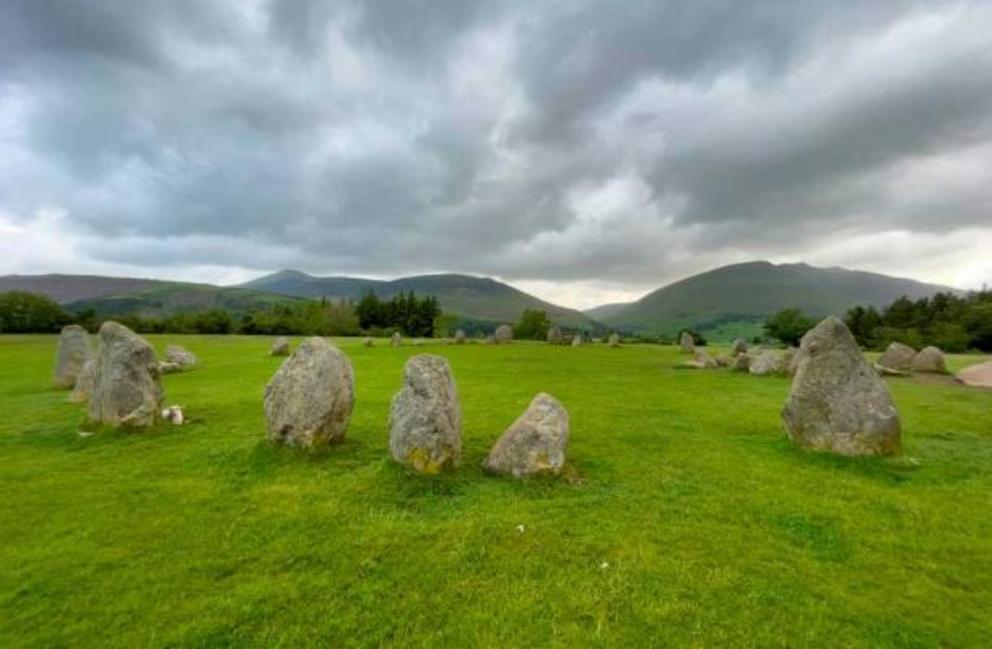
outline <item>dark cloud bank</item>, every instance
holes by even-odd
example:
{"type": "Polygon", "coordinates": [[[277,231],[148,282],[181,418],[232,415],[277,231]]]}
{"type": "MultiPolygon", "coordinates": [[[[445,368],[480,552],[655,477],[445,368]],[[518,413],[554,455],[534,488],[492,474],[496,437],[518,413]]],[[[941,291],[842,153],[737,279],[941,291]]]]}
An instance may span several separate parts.
{"type": "MultiPolygon", "coordinates": [[[[452,270],[558,285],[647,288],[718,263],[762,257],[844,263],[947,281],[981,282],[992,270],[977,250],[992,240],[992,4],[985,2],[833,2],[704,0],[691,2],[279,2],[6,0],[0,7],[0,223],[23,238],[39,227],[57,227],[71,242],[71,259],[148,268],[212,266],[261,271],[290,266],[317,272],[386,275],[452,270]]],[[[7,270],[45,273],[43,253],[7,270]]]]}

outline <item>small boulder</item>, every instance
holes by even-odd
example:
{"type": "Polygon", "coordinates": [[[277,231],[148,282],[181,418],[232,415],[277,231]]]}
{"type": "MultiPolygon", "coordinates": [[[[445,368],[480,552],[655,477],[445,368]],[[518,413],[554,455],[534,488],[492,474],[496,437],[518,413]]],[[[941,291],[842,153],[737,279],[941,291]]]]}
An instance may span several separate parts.
{"type": "Polygon", "coordinates": [[[453,468],[459,463],[461,451],[461,410],[456,387],[448,362],[441,356],[424,354],[410,358],[404,366],[404,386],[392,399],[390,415],[390,452],[396,461],[420,473],[435,474],[447,468],[453,468]]]}
{"type": "Polygon", "coordinates": [[[89,401],[89,419],[113,426],[145,427],[153,424],[164,396],[154,350],[146,340],[121,324],[108,320],[100,327],[100,349],[94,370],[93,385],[89,401]]]}
{"type": "Polygon", "coordinates": [[[273,343],[269,351],[270,356],[288,356],[290,353],[290,340],[284,336],[279,336],[273,343]]]}
{"type": "Polygon", "coordinates": [[[733,357],[729,365],[730,371],[741,372],[748,372],[749,370],[751,360],[751,356],[746,353],[742,353],[733,357]]]}
{"type": "Polygon", "coordinates": [[[95,358],[90,358],[85,363],[82,370],[79,374],[72,392],[69,399],[74,403],[84,403],[88,401],[94,389],[97,362],[95,358]]]}
{"type": "Polygon", "coordinates": [[[391,337],[391,347],[402,347],[402,337],[399,331],[395,331],[391,337]]]}
{"type": "Polygon", "coordinates": [[[524,413],[506,430],[493,447],[484,463],[484,469],[488,472],[522,477],[539,474],[559,474],[565,463],[565,454],[569,433],[569,417],[567,411],[558,401],[548,394],[541,393],[536,395],[524,413]]]}
{"type": "Polygon", "coordinates": [[[459,329],[455,332],[454,339],[455,344],[465,344],[467,337],[465,331],[461,329],[459,329]]]}
{"type": "Polygon", "coordinates": [[[681,351],[685,353],[694,353],[695,349],[695,340],[692,334],[686,331],[682,331],[680,338],[680,343],[681,351]]]}
{"type": "Polygon", "coordinates": [[[556,326],[551,326],[548,330],[546,339],[549,344],[562,344],[564,339],[562,332],[560,328],[556,326]]]}
{"type": "Polygon", "coordinates": [[[696,348],[694,355],[694,361],[699,365],[701,369],[712,369],[718,367],[718,363],[716,361],[705,348],[696,348]]]}
{"type": "Polygon", "coordinates": [[[168,345],[165,351],[165,358],[166,362],[175,363],[184,369],[193,367],[197,365],[198,361],[197,357],[191,352],[184,348],[178,345],[168,345]]]}
{"type": "Polygon", "coordinates": [[[305,340],[293,355],[284,361],[265,389],[264,406],[269,440],[297,447],[311,448],[343,441],[353,408],[354,396],[354,382],[352,366],[346,355],[322,337],[312,337],[305,340]]]}
{"type": "Polygon", "coordinates": [[[365,337],[363,341],[363,343],[364,347],[369,348],[375,347],[374,346],[374,339],[371,337],[365,337]]]}
{"type": "Polygon", "coordinates": [[[581,334],[578,333],[573,336],[571,344],[572,347],[577,347],[582,345],[583,339],[581,334]]]}
{"type": "Polygon", "coordinates": [[[74,387],[78,377],[86,362],[92,355],[88,333],[81,325],[66,325],[61,331],[58,342],[53,382],[56,387],[62,389],[70,389],[74,387]]]}
{"type": "Polygon", "coordinates": [[[891,342],[885,351],[877,360],[875,364],[876,369],[883,374],[892,375],[908,375],[912,370],[912,364],[913,360],[916,355],[916,350],[906,345],[896,342],[891,342]]]}
{"type": "Polygon", "coordinates": [[[765,350],[754,356],[751,357],[748,368],[749,373],[757,376],[776,375],[785,376],[788,372],[789,357],[785,351],[781,350],[765,350]]]}
{"type": "Polygon", "coordinates": [[[992,388],[992,361],[988,361],[982,363],[970,366],[960,371],[955,378],[958,382],[968,386],[977,387],[992,388]]]}
{"type": "Polygon", "coordinates": [[[496,344],[496,339],[494,335],[492,334],[488,334],[483,340],[483,344],[496,344]]]}
{"type": "Polygon", "coordinates": [[[494,342],[497,344],[506,344],[511,342],[513,338],[513,333],[511,328],[509,325],[503,324],[496,329],[494,335],[494,342]]]}
{"type": "Polygon", "coordinates": [[[838,318],[830,316],[804,335],[801,343],[799,365],[787,400],[782,412],[784,426],[793,443],[804,448],[853,456],[893,453],[899,450],[901,442],[901,428],[900,419],[884,381],[872,369],[861,353],[854,338],[844,323],[838,318]]]}
{"type": "Polygon", "coordinates": [[[608,339],[608,343],[610,347],[616,348],[620,347],[620,337],[618,333],[614,332],[610,334],[608,339]]]}
{"type": "Polygon", "coordinates": [[[928,346],[921,350],[913,359],[911,367],[912,371],[924,373],[936,373],[945,374],[947,373],[945,357],[942,351],[938,348],[934,346],[928,346]]]}
{"type": "Polygon", "coordinates": [[[175,362],[161,361],[157,363],[158,372],[161,374],[169,374],[178,373],[183,371],[183,366],[175,362]]]}
{"type": "Polygon", "coordinates": [[[747,353],[748,347],[746,341],[742,338],[738,338],[733,341],[731,349],[731,356],[736,356],[747,353]]]}

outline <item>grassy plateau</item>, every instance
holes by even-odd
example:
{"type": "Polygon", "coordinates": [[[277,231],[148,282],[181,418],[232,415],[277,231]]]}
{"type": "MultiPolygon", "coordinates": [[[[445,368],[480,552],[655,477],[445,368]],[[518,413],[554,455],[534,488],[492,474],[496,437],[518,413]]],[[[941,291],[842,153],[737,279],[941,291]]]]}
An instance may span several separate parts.
{"type": "MultiPolygon", "coordinates": [[[[0,646],[263,646],[501,646],[992,647],[992,390],[967,389],[942,379],[889,379],[904,424],[904,454],[890,458],[849,459],[795,451],[781,428],[779,412],[789,389],[789,379],[673,369],[685,357],[672,347],[653,346],[441,345],[363,348],[357,338],[336,340],[356,368],[356,403],[346,443],[311,454],[266,442],[261,393],[282,360],[268,357],[269,338],[152,335],[157,350],[174,341],[200,356],[199,369],[165,377],[166,405],[181,404],[192,423],[135,433],[109,431],[80,437],[85,411],[50,386],[56,340],[54,336],[0,336],[0,646]],[[463,407],[463,466],[455,473],[431,478],[410,474],[388,458],[388,401],[401,386],[404,359],[419,353],[442,353],[452,365],[463,407]],[[570,470],[563,478],[522,481],[485,476],[479,467],[489,447],[540,390],[556,395],[571,413],[570,470]]],[[[958,355],[949,359],[953,370],[985,359],[958,355]]]]}

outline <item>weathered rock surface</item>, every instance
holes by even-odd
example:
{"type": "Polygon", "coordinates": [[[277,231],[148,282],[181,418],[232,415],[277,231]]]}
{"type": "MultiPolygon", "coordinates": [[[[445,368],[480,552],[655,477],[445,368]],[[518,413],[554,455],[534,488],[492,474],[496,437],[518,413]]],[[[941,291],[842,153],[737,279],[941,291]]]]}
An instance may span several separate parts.
{"type": "Polygon", "coordinates": [[[153,425],[164,395],[154,350],[146,340],[121,324],[108,320],[100,328],[100,348],[94,369],[93,384],[89,402],[89,416],[92,420],[113,426],[123,425],[137,427],[153,425]]]}
{"type": "Polygon", "coordinates": [[[898,451],[901,443],[901,428],[900,419],[885,383],[866,361],[846,325],[831,315],[802,337],[799,366],[788,398],[782,412],[785,428],[792,442],[801,447],[847,455],[887,454],[898,451]]]}
{"type": "Polygon", "coordinates": [[[687,353],[693,353],[695,350],[695,341],[693,336],[688,332],[682,332],[680,339],[680,343],[681,351],[687,353]]]}
{"type": "Polygon", "coordinates": [[[733,341],[731,349],[731,355],[735,356],[747,353],[748,347],[746,341],[742,338],[738,338],[733,341]]]}
{"type": "Polygon", "coordinates": [[[562,344],[563,340],[564,340],[562,332],[560,328],[556,326],[551,326],[548,330],[546,339],[549,344],[562,344]]]}
{"type": "Polygon", "coordinates": [[[788,366],[790,358],[784,350],[763,350],[755,356],[751,356],[749,364],[748,371],[753,375],[763,376],[768,375],[786,375],[788,372],[788,366]]]}
{"type": "Polygon", "coordinates": [[[945,357],[943,353],[939,348],[932,346],[928,346],[921,350],[913,359],[911,367],[912,371],[924,373],[947,373],[945,357]]]}
{"type": "Polygon", "coordinates": [[[395,460],[420,473],[432,474],[457,466],[460,460],[461,446],[461,410],[456,386],[447,361],[441,356],[426,354],[409,358],[404,369],[404,387],[392,399],[390,417],[390,452],[395,460]]]}
{"type": "Polygon", "coordinates": [[[511,327],[505,324],[499,326],[494,333],[494,342],[498,344],[505,344],[511,342],[513,338],[513,333],[511,327]]]}
{"type": "Polygon", "coordinates": [[[459,329],[455,332],[454,339],[455,344],[465,344],[467,337],[465,331],[461,329],[459,329]]]}
{"type": "Polygon", "coordinates": [[[544,393],[538,393],[526,410],[503,434],[493,447],[484,463],[484,469],[488,472],[522,477],[539,474],[559,474],[567,460],[565,454],[569,433],[569,416],[564,407],[553,397],[544,393]]]}
{"type": "Polygon", "coordinates": [[[890,375],[905,374],[909,374],[912,370],[912,364],[913,360],[916,355],[916,350],[906,345],[896,342],[892,342],[881,356],[877,360],[875,364],[878,370],[890,375]]]}
{"type": "Polygon", "coordinates": [[[81,371],[86,362],[92,355],[88,333],[82,326],[73,324],[63,327],[59,336],[53,382],[57,388],[66,389],[73,388],[81,371]]]}
{"type": "Polygon", "coordinates": [[[159,374],[170,374],[182,372],[184,368],[178,363],[166,361],[159,361],[157,367],[159,374]]]}
{"type": "Polygon", "coordinates": [[[164,355],[167,362],[174,363],[185,369],[195,367],[198,363],[198,359],[194,354],[183,347],[178,345],[168,345],[164,355]]]}
{"type": "Polygon", "coordinates": [[[288,356],[290,353],[290,340],[284,336],[279,336],[273,343],[269,352],[271,356],[288,356]]]}
{"type": "Polygon", "coordinates": [[[615,332],[610,334],[608,341],[609,346],[615,348],[620,347],[620,336],[615,332]]]}
{"type": "Polygon", "coordinates": [[[963,384],[974,387],[979,387],[992,388],[992,360],[982,363],[970,366],[962,370],[956,375],[955,379],[963,384]]]}
{"type": "Polygon", "coordinates": [[[750,367],[751,357],[748,353],[735,355],[729,365],[730,371],[748,372],[750,367]]]}
{"type": "Polygon", "coordinates": [[[265,389],[264,406],[269,440],[297,447],[310,448],[343,441],[354,403],[354,382],[352,366],[346,355],[323,338],[312,337],[305,340],[293,355],[284,361],[265,389]]]}
{"type": "Polygon", "coordinates": [[[798,368],[799,363],[801,359],[800,350],[794,347],[790,347],[783,352],[786,368],[786,374],[791,377],[794,376],[798,368]]]}
{"type": "Polygon", "coordinates": [[[91,358],[87,360],[77,378],[70,399],[73,403],[84,403],[88,401],[93,391],[95,383],[96,368],[97,358],[91,358]]]}
{"type": "Polygon", "coordinates": [[[397,331],[392,334],[391,339],[391,347],[402,347],[402,337],[399,331],[397,331]]]}
{"type": "Polygon", "coordinates": [[[712,369],[718,367],[718,364],[708,351],[703,348],[696,348],[694,355],[695,362],[699,364],[702,369],[712,369]]]}

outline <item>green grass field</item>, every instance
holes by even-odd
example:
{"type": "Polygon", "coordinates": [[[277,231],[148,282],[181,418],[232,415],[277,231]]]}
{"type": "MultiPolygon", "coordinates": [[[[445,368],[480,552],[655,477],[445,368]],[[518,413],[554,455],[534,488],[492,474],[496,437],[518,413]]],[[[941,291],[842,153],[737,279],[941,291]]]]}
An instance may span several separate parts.
{"type": "MultiPolygon", "coordinates": [[[[356,367],[357,397],[347,443],[315,454],[275,447],[266,442],[261,391],[281,360],[267,357],[269,338],[152,336],[160,352],[170,341],[185,345],[201,357],[201,369],[165,378],[167,402],[183,405],[191,425],[79,437],[84,410],[49,387],[56,338],[0,336],[0,646],[284,646],[697,646],[992,647],[992,392],[918,379],[889,380],[904,423],[904,455],[895,458],[848,459],[797,452],[786,440],[778,415],[790,385],[786,379],[672,369],[683,357],[672,347],[586,345],[577,349],[536,344],[361,348],[359,339],[337,340],[356,367]],[[464,414],[464,465],[456,474],[430,478],[408,474],[388,458],[388,407],[407,357],[424,351],[446,355],[456,376],[464,414]],[[569,478],[521,482],[485,476],[479,466],[488,448],[538,391],[549,391],[568,407],[572,421],[569,478]]],[[[982,359],[954,356],[954,369],[982,359]]]]}

